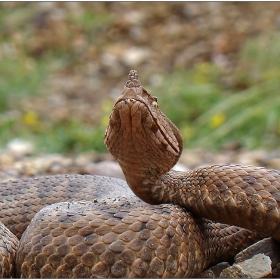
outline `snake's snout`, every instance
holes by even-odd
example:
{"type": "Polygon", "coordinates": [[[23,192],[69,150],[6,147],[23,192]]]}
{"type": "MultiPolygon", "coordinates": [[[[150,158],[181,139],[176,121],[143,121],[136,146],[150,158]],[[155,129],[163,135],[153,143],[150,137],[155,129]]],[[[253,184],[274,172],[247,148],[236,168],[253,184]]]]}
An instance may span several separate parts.
{"type": "Polygon", "coordinates": [[[132,99],[137,99],[137,95],[139,94],[135,88],[129,88],[125,87],[123,91],[123,93],[121,97],[121,100],[132,99]]]}

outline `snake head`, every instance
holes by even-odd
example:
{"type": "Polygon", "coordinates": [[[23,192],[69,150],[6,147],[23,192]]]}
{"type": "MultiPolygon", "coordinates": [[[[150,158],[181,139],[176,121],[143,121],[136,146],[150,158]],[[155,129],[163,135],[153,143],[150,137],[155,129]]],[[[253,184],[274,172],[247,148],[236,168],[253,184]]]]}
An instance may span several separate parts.
{"type": "Polygon", "coordinates": [[[163,114],[159,108],[156,97],[152,96],[142,87],[138,77],[137,71],[131,70],[122,94],[117,100],[112,110],[108,126],[105,133],[105,144],[108,150],[115,158],[119,163],[123,171],[129,185],[134,192],[136,194],[145,201],[148,202],[147,196],[150,186],[155,183],[158,179],[175,165],[181,154],[183,143],[181,135],[176,126],[163,114]],[[145,190],[145,195],[140,194],[145,190]]]}

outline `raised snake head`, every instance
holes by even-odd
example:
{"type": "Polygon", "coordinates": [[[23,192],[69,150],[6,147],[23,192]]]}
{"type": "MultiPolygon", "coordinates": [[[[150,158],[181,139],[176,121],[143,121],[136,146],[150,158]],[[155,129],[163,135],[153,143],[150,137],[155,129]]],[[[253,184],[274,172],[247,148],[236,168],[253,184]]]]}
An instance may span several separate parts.
{"type": "Polygon", "coordinates": [[[180,157],[183,145],[181,134],[177,128],[161,111],[158,106],[157,98],[150,95],[141,85],[139,80],[137,71],[131,70],[122,94],[117,100],[113,108],[105,135],[105,144],[108,150],[115,158],[119,163],[125,175],[127,181],[133,192],[145,201],[149,203],[149,198],[147,194],[143,195],[142,190],[146,193],[146,186],[153,184],[164,174],[174,166],[180,157]]]}

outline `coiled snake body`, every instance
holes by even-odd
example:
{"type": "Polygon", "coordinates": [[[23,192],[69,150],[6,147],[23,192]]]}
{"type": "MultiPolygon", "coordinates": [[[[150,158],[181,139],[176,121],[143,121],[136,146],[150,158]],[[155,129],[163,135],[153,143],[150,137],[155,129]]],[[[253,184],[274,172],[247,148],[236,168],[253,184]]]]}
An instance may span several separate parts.
{"type": "Polygon", "coordinates": [[[62,175],[16,180],[1,183],[0,193],[1,201],[0,216],[3,223],[0,244],[1,276],[61,278],[120,277],[194,277],[210,265],[222,260],[230,259],[239,251],[266,234],[280,241],[279,220],[280,182],[280,172],[259,167],[235,165],[216,165],[197,169],[187,173],[181,172],[169,171],[177,161],[182,151],[182,141],[179,131],[159,109],[156,98],[151,96],[140,84],[136,71],[132,70],[121,97],[117,101],[112,111],[105,137],[105,143],[108,149],[120,164],[130,189],[124,181],[107,177],[72,175],[62,175]],[[20,239],[19,243],[14,234],[20,239]],[[220,224],[220,222],[234,225],[220,224]]]}

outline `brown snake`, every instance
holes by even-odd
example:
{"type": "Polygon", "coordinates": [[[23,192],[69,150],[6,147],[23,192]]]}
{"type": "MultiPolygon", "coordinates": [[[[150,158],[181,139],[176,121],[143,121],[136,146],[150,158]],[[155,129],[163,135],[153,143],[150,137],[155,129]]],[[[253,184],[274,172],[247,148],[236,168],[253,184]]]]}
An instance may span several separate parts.
{"type": "Polygon", "coordinates": [[[1,277],[85,278],[94,277],[194,277],[209,266],[223,260],[229,260],[239,251],[266,234],[280,241],[279,221],[280,181],[280,172],[260,167],[233,165],[215,165],[201,168],[188,172],[169,171],[177,161],[182,151],[182,141],[179,131],[165,115],[159,110],[156,98],[151,96],[140,84],[136,70],[132,70],[123,92],[113,108],[105,137],[105,143],[108,149],[120,164],[130,188],[138,197],[131,192],[124,181],[107,177],[74,175],[60,175],[7,181],[1,183],[0,193],[1,201],[0,216],[3,223],[0,243],[1,277]],[[218,222],[234,224],[229,226],[218,222]],[[19,243],[13,234],[20,238],[19,243]]]}

